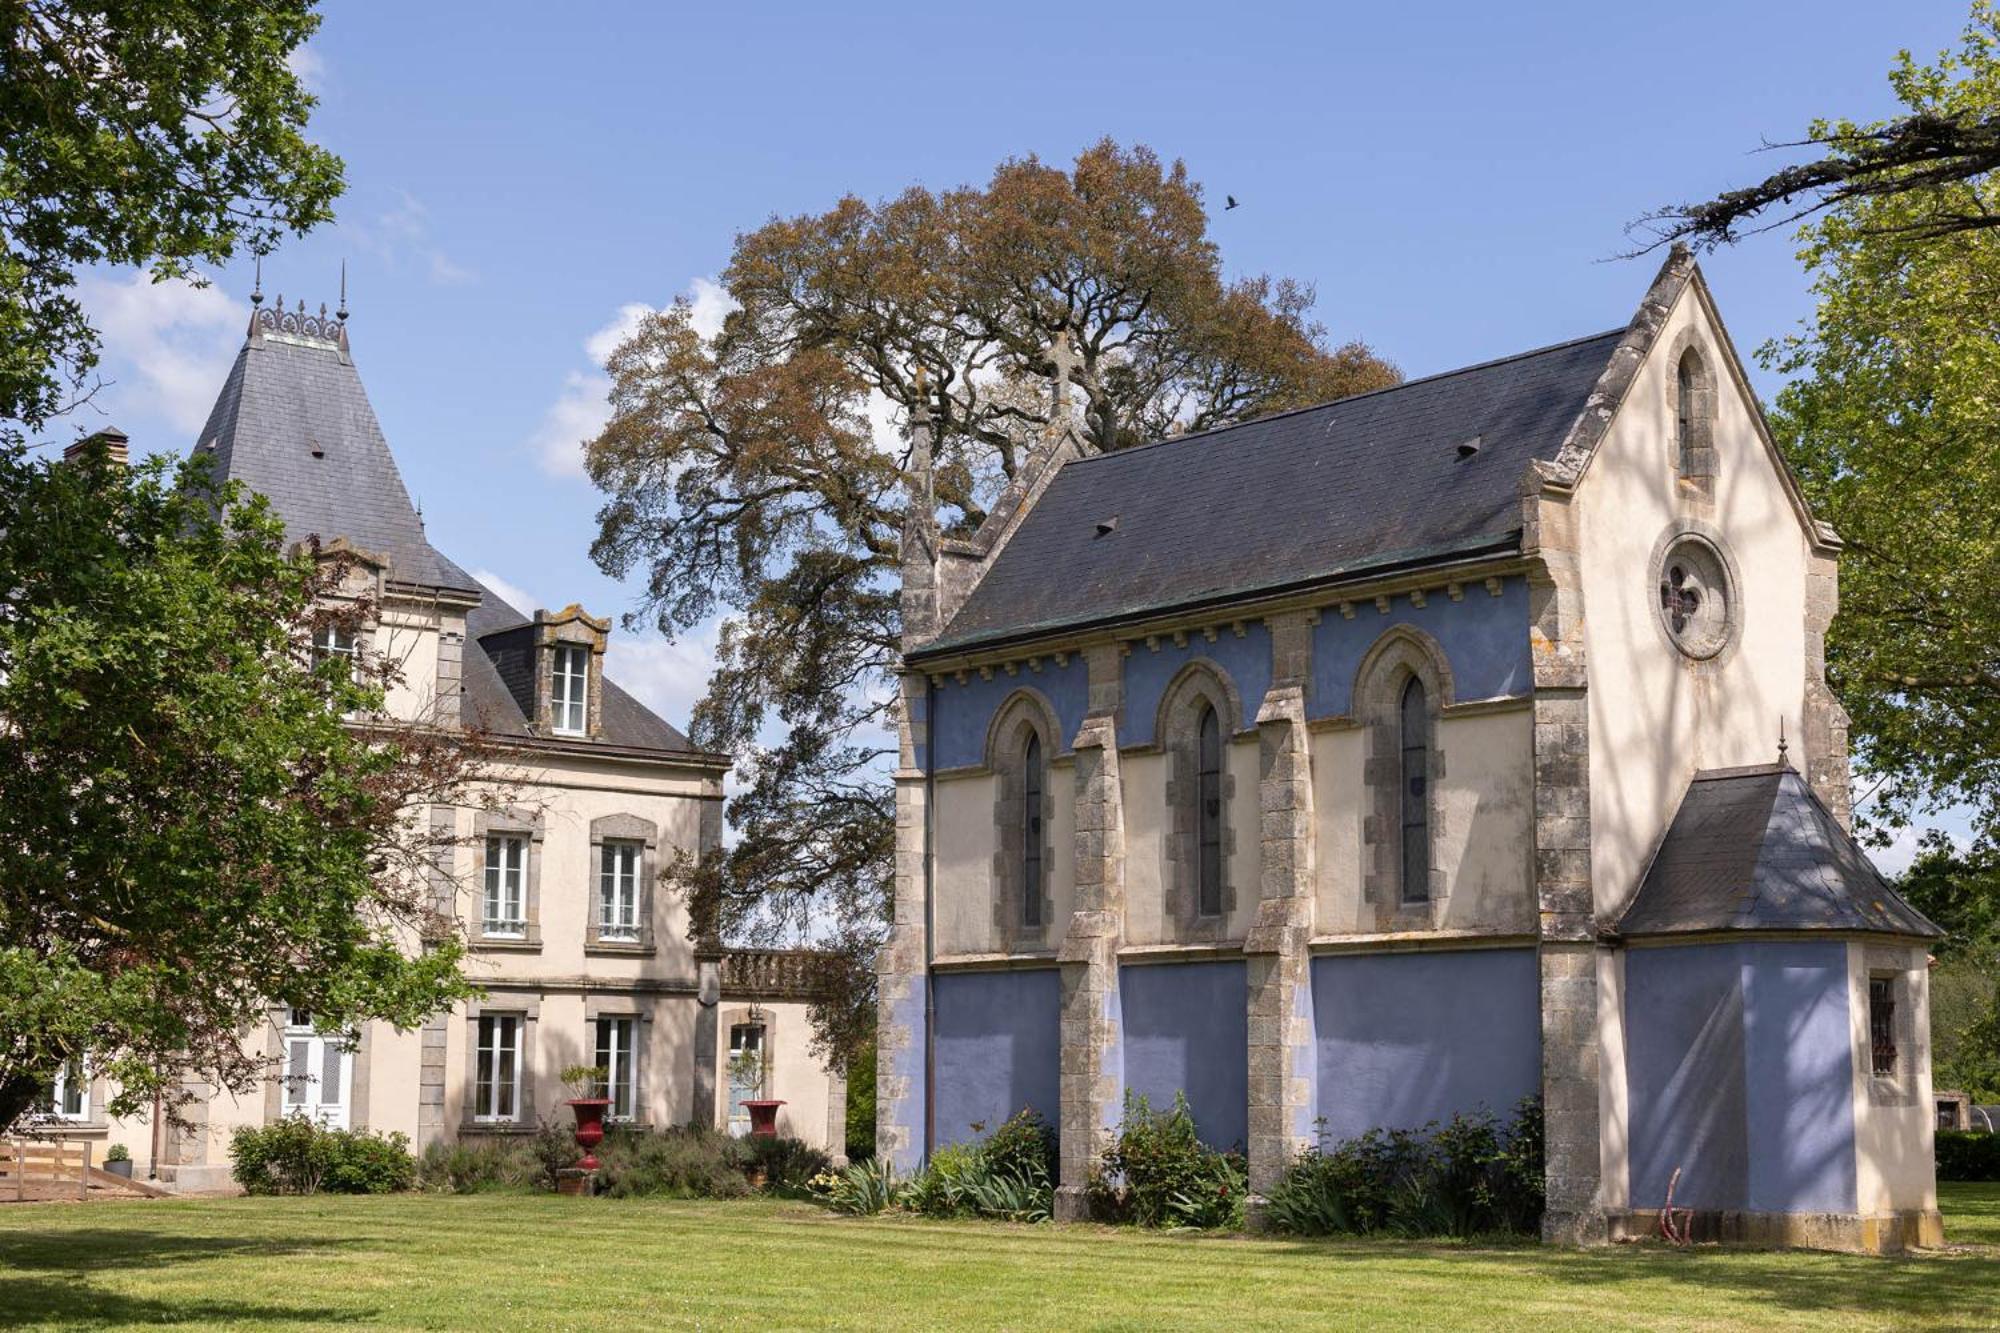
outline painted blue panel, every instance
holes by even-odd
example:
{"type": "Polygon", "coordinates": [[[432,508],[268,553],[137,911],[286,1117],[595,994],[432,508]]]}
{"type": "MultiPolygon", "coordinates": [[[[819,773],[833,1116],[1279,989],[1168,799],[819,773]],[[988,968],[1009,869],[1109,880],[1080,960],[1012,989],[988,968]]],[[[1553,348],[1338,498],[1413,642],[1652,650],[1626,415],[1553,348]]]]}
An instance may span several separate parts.
{"type": "Polygon", "coordinates": [[[1500,597],[1489,596],[1482,585],[1469,585],[1459,603],[1440,595],[1429,598],[1423,608],[1414,607],[1405,596],[1394,600],[1387,615],[1378,613],[1371,604],[1359,604],[1351,621],[1334,612],[1325,614],[1314,631],[1312,692],[1308,701],[1308,717],[1340,716],[1352,712],[1352,687],[1360,662],[1385,630],[1402,623],[1424,630],[1438,641],[1450,662],[1457,701],[1467,701],[1528,693],[1531,683],[1527,582],[1523,577],[1504,578],[1500,597]]]}
{"type": "Polygon", "coordinates": [[[976,1141],[1024,1108],[1037,1109],[1052,1125],[1059,1121],[1059,1061],[1060,973],[1054,968],[1036,970],[939,974],[933,978],[936,1052],[935,1093],[937,1104],[934,1128],[938,1145],[976,1141]]]}
{"type": "Polygon", "coordinates": [[[1080,656],[1072,656],[1060,667],[1051,656],[1042,658],[1040,671],[1021,670],[1015,677],[996,670],[990,681],[971,674],[963,685],[950,676],[934,691],[933,718],[936,766],[944,769],[984,763],[987,732],[995,712],[1015,690],[1024,687],[1041,692],[1054,708],[1061,728],[1057,751],[1067,753],[1084,717],[1087,701],[1087,667],[1080,656]]]}
{"type": "Polygon", "coordinates": [[[1311,971],[1317,1043],[1318,1112],[1329,1140],[1349,1139],[1371,1128],[1411,1128],[1483,1107],[1504,1120],[1521,1098],[1537,1092],[1540,1080],[1539,968],[1532,949],[1491,950],[1333,956],[1314,959],[1311,971]]]}
{"type": "Polygon", "coordinates": [[[882,1030],[907,1034],[907,1040],[883,1051],[878,1066],[878,1122],[908,1127],[909,1135],[902,1151],[884,1149],[884,1155],[900,1173],[909,1174],[923,1165],[926,1085],[925,989],[919,977],[902,983],[905,993],[896,996],[885,981],[878,1021],[882,1030]],[[901,1097],[887,1096],[882,1089],[893,1086],[903,1089],[901,1097]]]}
{"type": "Polygon", "coordinates": [[[1745,942],[1629,951],[1626,962],[1626,1039],[1630,1129],[1628,1161],[1632,1206],[1660,1207],[1674,1167],[1683,1170],[1674,1202],[1696,1208],[1770,1212],[1853,1211],[1856,1201],[1846,960],[1842,942],[1745,942]]]}
{"type": "Polygon", "coordinates": [[[1247,1005],[1245,964],[1239,961],[1132,965],[1119,969],[1119,989],[1123,1021],[1125,1088],[1146,1097],[1155,1109],[1170,1108],[1177,1092],[1185,1093],[1201,1139],[1212,1147],[1241,1149],[1247,1141],[1247,1005]]]}
{"type": "Polygon", "coordinates": [[[1238,728],[1251,728],[1271,683],[1272,651],[1268,627],[1261,621],[1246,622],[1241,638],[1228,628],[1221,629],[1214,643],[1194,634],[1184,646],[1177,646],[1169,639],[1160,640],[1156,650],[1137,643],[1125,660],[1124,703],[1119,724],[1119,740],[1124,746],[1153,743],[1158,710],[1165,688],[1185,665],[1198,658],[1208,658],[1229,678],[1240,699],[1244,714],[1238,728]]]}

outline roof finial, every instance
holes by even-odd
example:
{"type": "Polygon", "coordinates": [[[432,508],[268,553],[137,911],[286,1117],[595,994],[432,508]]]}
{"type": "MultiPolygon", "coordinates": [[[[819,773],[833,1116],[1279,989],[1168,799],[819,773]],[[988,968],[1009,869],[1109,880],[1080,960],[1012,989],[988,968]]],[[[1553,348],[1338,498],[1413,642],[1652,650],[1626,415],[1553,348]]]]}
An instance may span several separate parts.
{"type": "Polygon", "coordinates": [[[261,289],[261,253],[255,256],[255,277],[251,301],[254,307],[260,307],[264,299],[261,289]]]}
{"type": "Polygon", "coordinates": [[[1781,713],[1780,722],[1780,730],[1778,750],[1780,765],[1789,766],[1788,753],[1788,744],[1785,732],[1785,719],[1781,713]]]}
{"type": "Polygon", "coordinates": [[[344,324],[348,318],[349,314],[346,295],[346,267],[344,258],[341,263],[340,278],[340,295],[339,304],[336,314],[338,320],[344,324]]]}

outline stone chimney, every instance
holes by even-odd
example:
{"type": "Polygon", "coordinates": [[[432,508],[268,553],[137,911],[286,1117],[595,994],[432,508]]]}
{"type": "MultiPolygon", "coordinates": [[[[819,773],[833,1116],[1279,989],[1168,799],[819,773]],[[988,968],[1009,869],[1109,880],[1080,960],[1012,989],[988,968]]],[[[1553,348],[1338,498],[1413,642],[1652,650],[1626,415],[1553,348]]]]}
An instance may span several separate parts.
{"type": "Polygon", "coordinates": [[[73,462],[93,450],[102,449],[111,464],[120,468],[129,464],[129,437],[121,430],[113,426],[76,440],[65,449],[64,458],[66,462],[73,462]]]}

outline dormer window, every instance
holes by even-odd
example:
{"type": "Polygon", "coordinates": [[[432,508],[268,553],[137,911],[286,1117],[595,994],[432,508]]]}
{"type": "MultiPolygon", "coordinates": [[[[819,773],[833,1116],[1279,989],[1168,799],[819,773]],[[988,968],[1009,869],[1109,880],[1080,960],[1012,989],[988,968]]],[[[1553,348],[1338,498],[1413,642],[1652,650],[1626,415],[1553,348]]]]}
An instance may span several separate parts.
{"type": "Polygon", "coordinates": [[[587,701],[591,649],[582,645],[561,644],[556,647],[552,685],[552,727],[556,733],[568,735],[584,735],[587,729],[587,701]]]}

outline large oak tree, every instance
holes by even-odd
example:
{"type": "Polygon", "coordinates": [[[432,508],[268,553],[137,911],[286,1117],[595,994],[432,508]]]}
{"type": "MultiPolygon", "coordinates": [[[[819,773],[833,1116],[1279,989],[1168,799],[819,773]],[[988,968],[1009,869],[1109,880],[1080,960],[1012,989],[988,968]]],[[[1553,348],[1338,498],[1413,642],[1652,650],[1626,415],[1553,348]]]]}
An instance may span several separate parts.
{"type": "MultiPolygon", "coordinates": [[[[849,196],[822,214],[778,219],[738,239],[722,282],[738,307],[712,340],[695,331],[685,302],[649,318],[610,359],[613,418],[586,450],[590,476],[608,494],[593,554],[607,573],[644,575],[642,617],[672,635],[726,611],[717,668],[693,721],[698,743],[739,755],[744,784],[729,807],[738,838],[727,856],[692,877],[724,928],[746,934],[833,925],[836,944],[858,965],[879,939],[892,853],[893,671],[898,653],[897,564],[904,446],[879,437],[874,422],[903,422],[921,402],[935,423],[936,490],[946,531],[970,531],[1051,428],[1073,428],[1088,449],[1105,450],[1392,384],[1397,372],[1358,342],[1332,347],[1311,317],[1312,290],[1284,279],[1226,279],[1199,190],[1181,164],[1104,141],[1063,170],[1031,157],[1002,163],[984,187],[910,191],[875,205],[849,196]],[[1068,421],[1052,422],[1058,347],[1069,349],[1068,421]]],[[[822,1009],[827,1044],[842,1055],[871,1007],[866,968],[852,968],[841,1000],[822,1009]]]]}

